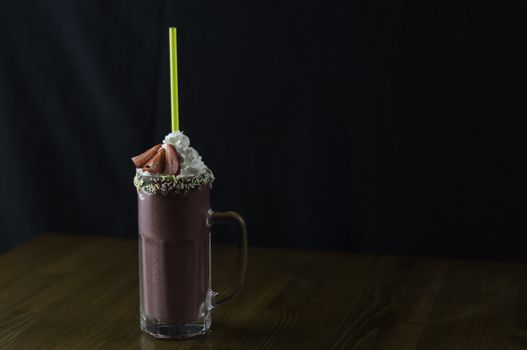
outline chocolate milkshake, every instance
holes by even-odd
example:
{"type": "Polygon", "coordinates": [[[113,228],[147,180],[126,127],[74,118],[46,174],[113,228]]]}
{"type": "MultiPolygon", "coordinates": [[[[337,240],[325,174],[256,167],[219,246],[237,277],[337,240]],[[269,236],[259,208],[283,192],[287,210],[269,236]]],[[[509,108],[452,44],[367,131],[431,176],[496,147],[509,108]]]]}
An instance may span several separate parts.
{"type": "Polygon", "coordinates": [[[184,337],[205,332],[209,326],[212,293],[210,289],[210,190],[214,177],[211,171],[207,168],[196,150],[191,147],[188,137],[181,132],[176,132],[168,135],[162,144],[156,145],[137,157],[132,158],[136,167],[136,175],[134,181],[138,195],[138,223],[139,233],[141,324],[144,331],[158,337],[184,337]]]}
{"type": "Polygon", "coordinates": [[[164,141],[132,159],[136,167],[134,182],[138,195],[139,256],[141,330],[157,338],[186,338],[206,333],[211,325],[210,311],[216,306],[231,299],[239,290],[244,278],[247,252],[246,227],[243,219],[239,214],[232,212],[213,212],[210,208],[210,194],[215,175],[207,168],[196,150],[190,146],[190,141],[182,132],[177,131],[168,135],[164,141]],[[211,291],[210,264],[210,228],[216,218],[229,219],[240,225],[242,234],[241,257],[237,283],[226,292],[216,293],[211,291]]]}
{"type": "Polygon", "coordinates": [[[210,204],[210,191],[206,185],[186,193],[167,195],[140,195],[138,202],[140,255],[142,280],[141,285],[144,315],[151,319],[168,323],[190,323],[202,317],[207,306],[203,304],[206,299],[210,284],[209,271],[210,230],[207,221],[210,204]]]}

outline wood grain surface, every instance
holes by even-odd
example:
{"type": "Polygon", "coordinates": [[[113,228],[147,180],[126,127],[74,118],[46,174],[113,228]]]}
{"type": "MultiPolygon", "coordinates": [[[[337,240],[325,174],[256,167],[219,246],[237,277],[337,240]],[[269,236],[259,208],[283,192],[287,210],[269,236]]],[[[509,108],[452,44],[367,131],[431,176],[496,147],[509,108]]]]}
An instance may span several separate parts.
{"type": "MultiPolygon", "coordinates": [[[[250,248],[247,282],[242,292],[233,302],[213,311],[212,331],[207,336],[183,341],[156,340],[140,332],[138,322],[137,242],[133,240],[66,235],[44,235],[0,257],[0,348],[9,350],[54,349],[74,350],[163,349],[427,349],[527,349],[527,269],[524,263],[511,263],[315,252],[257,248],[250,248]]],[[[213,287],[222,289],[232,274],[236,250],[228,247],[215,247],[213,257],[213,287]]]]}

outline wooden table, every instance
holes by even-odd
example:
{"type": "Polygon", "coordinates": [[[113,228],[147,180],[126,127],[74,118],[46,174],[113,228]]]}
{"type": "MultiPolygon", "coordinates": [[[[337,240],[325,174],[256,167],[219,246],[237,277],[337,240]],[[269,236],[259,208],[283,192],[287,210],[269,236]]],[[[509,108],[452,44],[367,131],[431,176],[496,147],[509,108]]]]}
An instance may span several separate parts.
{"type": "MultiPolygon", "coordinates": [[[[212,330],[207,336],[183,341],[168,341],[156,340],[140,332],[138,322],[137,242],[133,240],[79,236],[44,235],[0,257],[0,349],[17,350],[46,349],[89,350],[132,349],[482,349],[527,349],[527,271],[526,264],[333,253],[251,248],[246,286],[236,301],[214,310],[212,330]]],[[[217,279],[227,279],[234,261],[232,248],[221,247],[214,249],[214,272],[217,279]]]]}

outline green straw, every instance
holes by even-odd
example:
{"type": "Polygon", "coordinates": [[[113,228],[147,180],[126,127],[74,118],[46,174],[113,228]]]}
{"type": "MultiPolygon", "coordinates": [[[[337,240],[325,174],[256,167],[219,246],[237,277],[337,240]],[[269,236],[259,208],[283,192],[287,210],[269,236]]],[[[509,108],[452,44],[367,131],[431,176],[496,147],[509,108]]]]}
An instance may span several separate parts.
{"type": "Polygon", "coordinates": [[[179,131],[179,113],[178,90],[177,50],[177,35],[175,27],[170,27],[169,30],[170,69],[171,96],[171,112],[172,132],[179,131]]]}

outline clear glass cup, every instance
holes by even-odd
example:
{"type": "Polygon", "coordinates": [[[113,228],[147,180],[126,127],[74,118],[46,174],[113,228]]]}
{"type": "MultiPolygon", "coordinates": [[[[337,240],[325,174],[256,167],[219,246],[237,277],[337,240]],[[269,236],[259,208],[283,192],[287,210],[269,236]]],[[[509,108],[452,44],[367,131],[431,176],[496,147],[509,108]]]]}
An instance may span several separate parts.
{"type": "Polygon", "coordinates": [[[241,215],[232,211],[224,212],[215,212],[210,209],[210,186],[204,186],[184,193],[163,195],[138,192],[139,242],[140,310],[140,324],[141,330],[157,338],[174,339],[183,339],[205,334],[211,326],[211,309],[230,300],[239,292],[245,276],[247,255],[247,235],[245,222],[241,215]],[[224,222],[224,219],[238,224],[241,229],[240,261],[236,282],[226,291],[217,293],[211,290],[211,228],[215,223],[224,222]]]}

